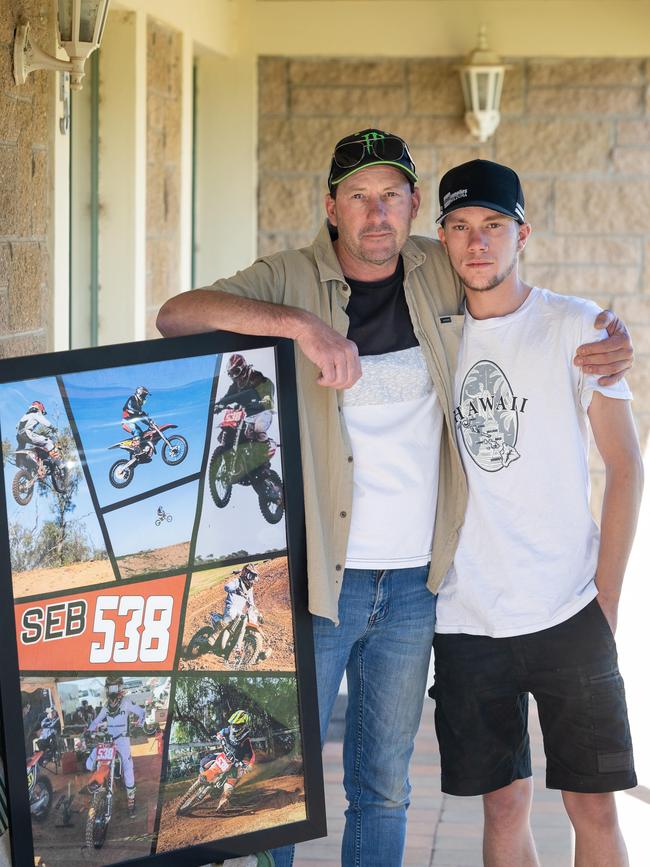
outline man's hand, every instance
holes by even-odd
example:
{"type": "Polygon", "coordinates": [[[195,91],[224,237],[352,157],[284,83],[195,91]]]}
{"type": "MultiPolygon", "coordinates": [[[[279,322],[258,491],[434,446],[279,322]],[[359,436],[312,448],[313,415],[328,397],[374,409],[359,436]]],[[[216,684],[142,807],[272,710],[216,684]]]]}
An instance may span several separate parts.
{"type": "Polygon", "coordinates": [[[596,596],[597,600],[609,625],[613,635],[616,633],[618,612],[618,599],[613,600],[600,593],[596,596]]]}
{"type": "Polygon", "coordinates": [[[628,330],[623,321],[610,310],[603,310],[596,319],[595,327],[601,329],[605,328],[609,335],[606,339],[582,345],[577,349],[574,364],[582,368],[585,373],[596,374],[600,376],[598,383],[605,386],[614,384],[622,378],[627,370],[631,369],[633,362],[633,348],[628,330]]]}
{"type": "Polygon", "coordinates": [[[305,314],[304,322],[294,335],[301,350],[322,371],[317,381],[319,385],[337,389],[348,388],[355,384],[362,375],[357,346],[351,341],[343,337],[317,317],[310,314],[305,314]]]}

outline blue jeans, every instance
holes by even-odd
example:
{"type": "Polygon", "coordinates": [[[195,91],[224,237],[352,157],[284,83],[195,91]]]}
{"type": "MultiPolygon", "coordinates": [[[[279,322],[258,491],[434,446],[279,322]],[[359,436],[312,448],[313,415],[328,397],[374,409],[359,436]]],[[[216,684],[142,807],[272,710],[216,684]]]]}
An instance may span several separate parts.
{"type": "MultiPolygon", "coordinates": [[[[421,715],[434,630],[436,597],[426,588],[427,567],[391,570],[345,570],[339,604],[340,626],[314,615],[313,624],[321,737],[323,743],[344,671],[348,681],[348,695],[343,752],[345,793],[348,803],[341,859],[342,867],[397,867],[402,863],[410,789],[408,767],[421,715]]],[[[293,846],[273,850],[276,867],[292,867],[293,846]]]]}

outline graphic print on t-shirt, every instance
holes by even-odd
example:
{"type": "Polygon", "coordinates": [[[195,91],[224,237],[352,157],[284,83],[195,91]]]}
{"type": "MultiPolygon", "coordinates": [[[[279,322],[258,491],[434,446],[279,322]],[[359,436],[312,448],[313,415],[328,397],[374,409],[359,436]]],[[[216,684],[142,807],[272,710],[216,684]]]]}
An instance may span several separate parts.
{"type": "Polygon", "coordinates": [[[482,469],[489,472],[495,472],[506,468],[521,457],[516,448],[520,424],[528,399],[516,396],[505,373],[494,361],[484,359],[474,364],[466,375],[461,386],[460,402],[453,413],[459,436],[472,460],[482,469]]]}

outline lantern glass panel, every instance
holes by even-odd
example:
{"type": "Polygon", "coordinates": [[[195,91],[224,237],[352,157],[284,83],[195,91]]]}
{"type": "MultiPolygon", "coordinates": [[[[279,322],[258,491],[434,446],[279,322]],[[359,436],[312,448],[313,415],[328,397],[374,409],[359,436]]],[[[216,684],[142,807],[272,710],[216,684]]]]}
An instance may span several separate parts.
{"type": "Polygon", "coordinates": [[[491,74],[488,72],[479,72],[476,77],[477,77],[478,109],[485,112],[490,106],[489,100],[490,102],[491,91],[490,84],[491,74]]]}
{"type": "Polygon", "coordinates": [[[58,6],[59,26],[61,41],[64,42],[73,42],[72,29],[72,14],[73,0],[59,0],[58,6]]]}
{"type": "Polygon", "coordinates": [[[500,92],[501,70],[495,70],[491,73],[490,80],[489,108],[493,109],[497,109],[498,107],[500,92]]]}
{"type": "Polygon", "coordinates": [[[100,5],[102,5],[102,0],[82,0],[81,18],[80,27],[80,41],[90,43],[94,42],[94,36],[100,5]]]}

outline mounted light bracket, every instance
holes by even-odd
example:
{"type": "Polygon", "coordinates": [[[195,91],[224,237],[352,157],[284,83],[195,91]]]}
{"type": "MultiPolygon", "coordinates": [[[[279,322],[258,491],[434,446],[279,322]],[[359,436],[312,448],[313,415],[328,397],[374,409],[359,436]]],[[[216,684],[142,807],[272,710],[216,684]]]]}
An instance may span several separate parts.
{"type": "Polygon", "coordinates": [[[25,84],[28,75],[35,70],[48,69],[70,73],[70,87],[74,90],[81,90],[85,73],[84,68],[87,57],[100,45],[107,17],[109,0],[58,0],[58,16],[57,41],[71,59],[67,61],[54,57],[41,49],[31,41],[29,21],[21,20],[17,24],[14,46],[14,77],[17,85],[25,84]]]}

